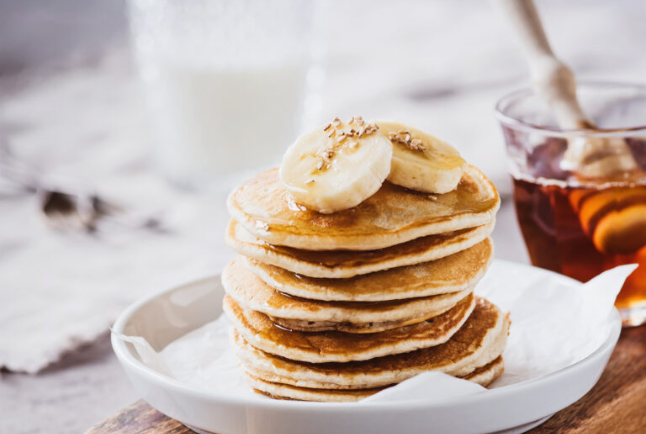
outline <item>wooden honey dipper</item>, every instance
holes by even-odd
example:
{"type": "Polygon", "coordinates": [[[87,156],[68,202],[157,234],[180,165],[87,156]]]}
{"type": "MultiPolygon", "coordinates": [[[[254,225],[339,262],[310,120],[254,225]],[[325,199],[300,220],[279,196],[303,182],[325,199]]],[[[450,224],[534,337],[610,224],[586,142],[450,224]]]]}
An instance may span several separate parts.
{"type": "MultiPolygon", "coordinates": [[[[571,70],[554,55],[551,48],[534,4],[532,0],[494,0],[511,25],[517,35],[529,66],[535,91],[548,105],[562,129],[594,130],[598,128],[585,115],[578,101],[575,77],[571,70]]],[[[587,137],[582,136],[569,139],[566,151],[560,164],[563,170],[572,171],[578,178],[597,181],[635,179],[644,175],[634,158],[625,140],[621,138],[587,137]]]]}

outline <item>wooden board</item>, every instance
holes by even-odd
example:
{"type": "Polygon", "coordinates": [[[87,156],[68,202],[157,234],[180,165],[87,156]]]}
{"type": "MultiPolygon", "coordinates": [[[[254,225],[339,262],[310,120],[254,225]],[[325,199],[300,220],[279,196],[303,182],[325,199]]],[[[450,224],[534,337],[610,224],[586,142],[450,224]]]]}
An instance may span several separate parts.
{"type": "MultiPolygon", "coordinates": [[[[571,406],[558,413],[544,424],[530,431],[531,434],[557,433],[568,434],[625,434],[646,433],[646,326],[624,330],[606,370],[597,385],[583,398],[571,406]]],[[[122,411],[88,430],[86,434],[189,434],[193,432],[176,421],[165,416],[155,410],[143,401],[139,401],[122,411]]]]}

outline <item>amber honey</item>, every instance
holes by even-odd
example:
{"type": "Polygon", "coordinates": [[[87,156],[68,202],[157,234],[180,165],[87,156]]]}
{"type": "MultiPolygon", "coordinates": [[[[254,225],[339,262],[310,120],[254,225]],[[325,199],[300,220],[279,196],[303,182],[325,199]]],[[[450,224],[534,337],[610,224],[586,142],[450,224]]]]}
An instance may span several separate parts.
{"type": "MultiPolygon", "coordinates": [[[[624,264],[636,263],[640,265],[627,279],[616,301],[617,308],[631,309],[646,306],[646,185],[638,183],[604,183],[597,185],[581,185],[577,183],[561,181],[568,176],[558,170],[558,161],[566,143],[560,140],[552,140],[535,148],[527,160],[531,176],[514,177],[514,198],[518,220],[532,263],[537,266],[558,272],[584,282],[589,280],[605,270],[624,264]]],[[[643,164],[646,151],[634,141],[631,146],[639,162],[643,164]]]]}

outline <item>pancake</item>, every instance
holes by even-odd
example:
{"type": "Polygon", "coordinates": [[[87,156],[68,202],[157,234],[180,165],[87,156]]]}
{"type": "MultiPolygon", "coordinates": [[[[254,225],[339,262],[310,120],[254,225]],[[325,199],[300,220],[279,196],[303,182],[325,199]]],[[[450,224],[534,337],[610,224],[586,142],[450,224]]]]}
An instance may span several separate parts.
{"type": "Polygon", "coordinates": [[[232,192],[228,198],[227,205],[231,216],[256,238],[271,244],[311,250],[374,250],[389,247],[429,235],[442,234],[489,224],[493,220],[500,203],[498,194],[493,184],[475,167],[465,164],[465,171],[457,188],[451,192],[439,195],[418,192],[385,182],[379,191],[354,208],[330,214],[321,214],[296,203],[279,179],[277,168],[261,173],[232,192]]]}
{"type": "Polygon", "coordinates": [[[410,266],[401,267],[346,279],[321,279],[298,275],[284,269],[263,263],[255,259],[245,257],[243,261],[245,266],[269,285],[281,292],[294,296],[310,299],[332,301],[384,301],[428,296],[460,291],[474,286],[484,275],[493,257],[493,245],[489,238],[470,248],[437,260],[410,266]]]}
{"type": "Polygon", "coordinates": [[[301,275],[318,278],[347,278],[393,268],[418,264],[439,259],[469,248],[485,240],[491,233],[494,227],[495,221],[491,220],[487,224],[473,228],[419,238],[402,244],[379,250],[367,251],[310,251],[270,245],[255,237],[235,221],[231,221],[227,230],[226,240],[229,247],[241,255],[250,257],[264,263],[276,266],[301,275]]]}
{"type": "Polygon", "coordinates": [[[486,387],[495,381],[503,373],[504,369],[504,363],[502,355],[493,361],[486,365],[478,368],[471,373],[463,377],[462,378],[482,385],[486,387]]]}
{"type": "Polygon", "coordinates": [[[467,376],[479,367],[484,366],[498,358],[502,353],[506,343],[509,325],[509,320],[496,306],[482,298],[478,298],[475,309],[463,326],[446,343],[439,345],[406,353],[382,357],[364,361],[341,363],[325,363],[317,364],[294,361],[266,353],[252,346],[233,328],[232,345],[244,370],[250,374],[264,381],[302,387],[325,389],[364,389],[381,387],[397,383],[426,371],[435,370],[459,377],[467,376]]]}
{"type": "Polygon", "coordinates": [[[224,310],[238,332],[253,346],[268,353],[283,357],[288,359],[314,363],[360,361],[395,354],[404,353],[441,344],[449,340],[465,322],[475,306],[475,297],[470,294],[448,311],[430,320],[412,325],[378,333],[363,335],[339,332],[309,333],[290,331],[275,325],[267,315],[250,309],[244,309],[228,295],[224,298],[224,310]]]}
{"type": "Polygon", "coordinates": [[[277,399],[308,401],[329,402],[355,402],[372,395],[384,389],[384,387],[371,389],[343,390],[305,388],[265,381],[244,371],[243,375],[248,384],[258,393],[277,399]]]}
{"type": "Polygon", "coordinates": [[[226,266],[222,274],[222,282],[226,292],[243,307],[261,312],[271,317],[272,321],[291,330],[318,331],[331,330],[344,331],[352,333],[368,333],[377,332],[423,321],[445,312],[471,293],[472,288],[468,288],[463,291],[421,298],[380,302],[337,302],[310,300],[289,296],[278,292],[244,267],[239,257],[226,266]]]}
{"type": "MultiPolygon", "coordinates": [[[[256,392],[278,399],[286,399],[308,401],[331,402],[347,402],[358,401],[374,394],[386,388],[384,387],[369,389],[342,390],[338,389],[318,389],[298,387],[284,384],[268,382],[256,377],[251,374],[245,372],[244,375],[248,383],[254,388],[256,392]]],[[[462,378],[487,387],[502,374],[504,367],[502,356],[498,358],[486,365],[476,369],[473,374],[470,374],[462,378]]]]}

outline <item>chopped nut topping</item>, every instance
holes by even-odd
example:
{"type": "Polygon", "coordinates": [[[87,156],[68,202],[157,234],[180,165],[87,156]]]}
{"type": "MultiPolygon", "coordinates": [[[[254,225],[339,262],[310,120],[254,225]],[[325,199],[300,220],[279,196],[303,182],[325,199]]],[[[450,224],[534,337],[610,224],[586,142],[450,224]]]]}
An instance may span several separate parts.
{"type": "Polygon", "coordinates": [[[377,131],[379,128],[375,123],[371,122],[365,125],[365,134],[371,134],[377,131]]]}
{"type": "Polygon", "coordinates": [[[352,117],[346,125],[350,126],[355,124],[358,128],[351,128],[345,132],[343,128],[343,123],[337,116],[333,121],[325,126],[324,131],[328,133],[328,137],[333,140],[331,144],[317,152],[318,158],[316,170],[320,171],[331,167],[331,160],[335,154],[342,146],[346,146],[352,149],[356,148],[360,144],[354,140],[347,141],[348,139],[355,138],[362,138],[375,132],[379,129],[377,125],[373,123],[367,123],[360,117],[352,117]]]}
{"type": "MultiPolygon", "coordinates": [[[[296,203],[293,198],[291,198],[291,197],[287,199],[287,205],[291,210],[296,211],[307,211],[308,209],[303,205],[296,203]]],[[[312,180],[307,182],[315,182],[312,180]]]]}
{"type": "Polygon", "coordinates": [[[255,225],[256,229],[261,230],[267,231],[269,230],[269,226],[268,223],[258,220],[256,220],[255,225]]]}
{"type": "Polygon", "coordinates": [[[394,142],[399,143],[405,146],[414,151],[423,151],[426,149],[421,139],[412,139],[410,132],[407,130],[401,130],[397,133],[391,132],[389,135],[390,140],[394,142]]]}
{"type": "Polygon", "coordinates": [[[410,141],[408,145],[411,149],[416,150],[420,150],[422,151],[426,149],[423,145],[422,143],[424,143],[419,139],[414,139],[410,141]]]}

